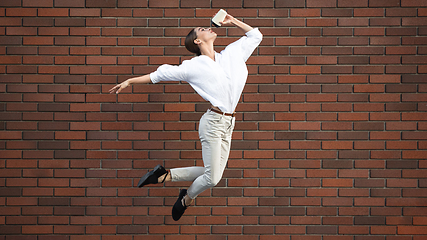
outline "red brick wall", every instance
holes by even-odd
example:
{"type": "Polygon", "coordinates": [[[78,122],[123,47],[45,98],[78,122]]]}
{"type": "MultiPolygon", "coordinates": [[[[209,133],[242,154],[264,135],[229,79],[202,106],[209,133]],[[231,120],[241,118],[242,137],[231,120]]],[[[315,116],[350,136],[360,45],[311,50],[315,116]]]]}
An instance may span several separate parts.
{"type": "MultiPolygon", "coordinates": [[[[173,240],[241,240],[333,240],[426,240],[427,230],[427,0],[140,0],[0,0],[0,7],[0,211],[0,240],[173,240]],[[202,194],[177,224],[170,218],[171,208],[181,187],[187,187],[189,183],[171,183],[139,189],[134,187],[140,176],[157,164],[164,164],[167,168],[202,164],[197,131],[198,120],[208,106],[185,82],[135,86],[118,95],[108,95],[108,89],[130,77],[149,73],[163,63],[176,64],[191,57],[183,46],[183,38],[192,27],[209,25],[209,17],[220,8],[225,8],[233,15],[262,30],[265,39],[248,62],[250,76],[239,106],[233,144],[228,167],[219,186],[202,194]]],[[[242,34],[235,28],[219,28],[218,51],[242,34]]]]}

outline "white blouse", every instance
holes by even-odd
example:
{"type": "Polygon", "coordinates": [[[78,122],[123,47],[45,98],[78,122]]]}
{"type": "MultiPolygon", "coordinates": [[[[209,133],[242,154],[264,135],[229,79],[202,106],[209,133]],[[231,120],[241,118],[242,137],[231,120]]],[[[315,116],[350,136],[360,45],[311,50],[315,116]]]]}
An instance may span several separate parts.
{"type": "Polygon", "coordinates": [[[150,74],[151,82],[156,83],[163,81],[183,81],[188,82],[197,93],[204,99],[221,110],[226,113],[233,113],[237,105],[245,85],[248,75],[248,71],[245,63],[262,40],[262,35],[257,27],[238,40],[228,45],[224,50],[219,53],[215,52],[215,61],[208,56],[202,55],[184,61],[178,66],[165,64],[158,67],[158,69],[150,74]]]}

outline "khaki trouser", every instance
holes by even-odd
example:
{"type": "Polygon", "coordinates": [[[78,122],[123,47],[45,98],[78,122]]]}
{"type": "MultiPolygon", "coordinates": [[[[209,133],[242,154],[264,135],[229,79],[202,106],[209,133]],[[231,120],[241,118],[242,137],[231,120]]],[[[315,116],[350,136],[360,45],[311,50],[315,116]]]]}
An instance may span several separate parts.
{"type": "Polygon", "coordinates": [[[199,136],[202,146],[202,158],[203,156],[204,167],[193,167],[175,168],[170,170],[172,181],[193,181],[192,185],[188,188],[187,193],[190,198],[194,199],[205,190],[216,186],[221,179],[228,160],[231,144],[231,138],[235,123],[235,119],[234,117],[222,115],[208,110],[201,118],[199,124],[199,136]]]}

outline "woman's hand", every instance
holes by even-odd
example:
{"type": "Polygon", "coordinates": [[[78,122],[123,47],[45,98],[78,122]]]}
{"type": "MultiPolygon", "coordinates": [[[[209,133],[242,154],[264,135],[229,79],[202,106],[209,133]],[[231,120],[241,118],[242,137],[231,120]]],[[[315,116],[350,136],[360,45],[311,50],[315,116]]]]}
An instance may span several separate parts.
{"type": "Polygon", "coordinates": [[[227,13],[226,17],[225,18],[221,23],[220,21],[221,26],[226,25],[231,25],[235,19],[234,17],[227,13]]]}
{"type": "Polygon", "coordinates": [[[117,94],[122,91],[122,90],[130,85],[128,80],[125,81],[115,86],[109,90],[110,94],[115,92],[117,94]]]}

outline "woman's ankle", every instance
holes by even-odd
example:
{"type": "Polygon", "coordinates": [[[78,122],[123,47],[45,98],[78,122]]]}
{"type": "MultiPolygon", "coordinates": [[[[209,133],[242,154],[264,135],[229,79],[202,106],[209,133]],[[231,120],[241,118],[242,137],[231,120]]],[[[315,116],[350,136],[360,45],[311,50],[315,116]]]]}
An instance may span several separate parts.
{"type": "Polygon", "coordinates": [[[167,182],[167,181],[171,181],[171,176],[170,172],[168,172],[162,175],[158,178],[158,183],[167,182]]]}
{"type": "Polygon", "coordinates": [[[184,201],[185,206],[189,206],[193,203],[193,199],[192,199],[187,195],[186,194],[183,198],[183,203],[184,201]]]}

